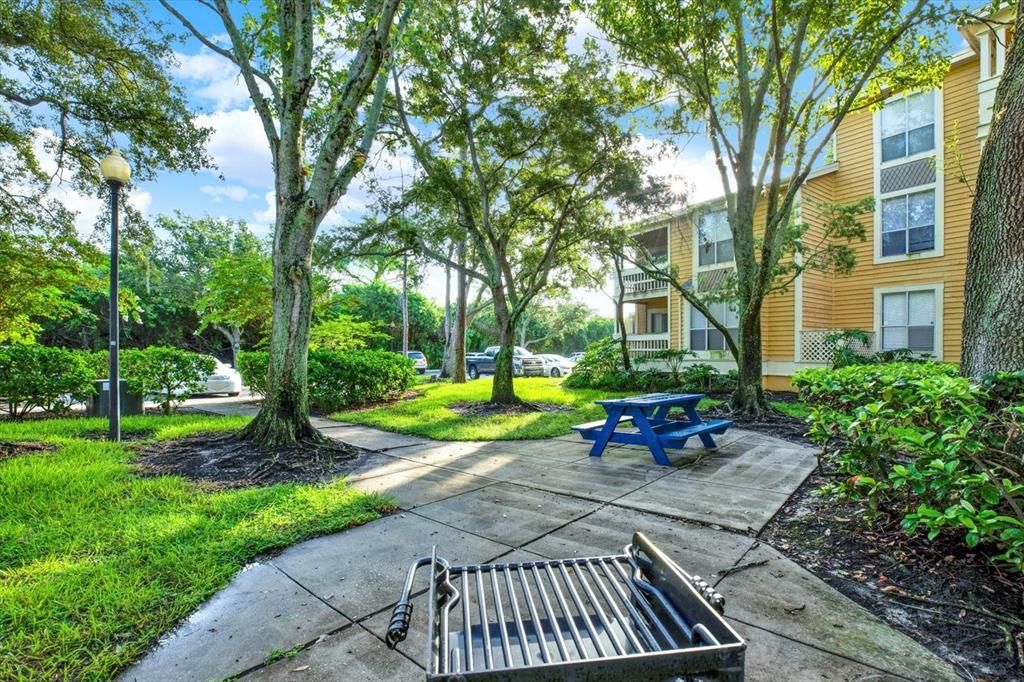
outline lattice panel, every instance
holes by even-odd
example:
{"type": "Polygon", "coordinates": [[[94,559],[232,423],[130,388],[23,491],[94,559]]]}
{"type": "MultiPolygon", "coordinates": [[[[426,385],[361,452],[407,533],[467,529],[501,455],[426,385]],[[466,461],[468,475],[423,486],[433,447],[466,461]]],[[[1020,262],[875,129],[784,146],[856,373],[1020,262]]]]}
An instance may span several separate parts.
{"type": "Polygon", "coordinates": [[[903,164],[882,169],[880,173],[880,191],[884,193],[891,192],[927,184],[934,182],[936,177],[935,162],[933,158],[925,158],[903,164]]]}
{"type": "MultiPolygon", "coordinates": [[[[800,331],[801,345],[801,362],[831,363],[833,359],[834,349],[826,340],[829,335],[842,331],[838,329],[814,329],[800,331]]],[[[858,354],[867,355],[873,353],[874,341],[874,334],[869,332],[869,343],[848,342],[850,347],[858,354]]]]}

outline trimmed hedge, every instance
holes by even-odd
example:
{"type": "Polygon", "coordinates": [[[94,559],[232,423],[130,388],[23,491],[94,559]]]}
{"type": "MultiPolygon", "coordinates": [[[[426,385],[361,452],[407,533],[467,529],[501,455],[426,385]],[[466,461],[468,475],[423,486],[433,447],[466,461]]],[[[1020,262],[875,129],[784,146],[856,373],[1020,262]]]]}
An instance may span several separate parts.
{"type": "Polygon", "coordinates": [[[869,521],[883,511],[901,515],[907,533],[925,532],[930,540],[942,534],[959,534],[968,547],[984,544],[996,550],[995,560],[1016,571],[1024,569],[1024,372],[1000,373],[975,384],[958,375],[956,366],[942,363],[894,363],[881,365],[856,365],[833,370],[813,369],[797,373],[792,381],[811,410],[809,437],[824,446],[825,455],[833,458],[844,479],[826,489],[845,498],[865,501],[869,521]]]}
{"type": "MultiPolygon", "coordinates": [[[[408,388],[416,376],[412,361],[401,354],[377,350],[361,350],[339,351],[317,350],[309,352],[308,369],[309,402],[327,414],[347,406],[384,400],[408,388]]],[[[239,369],[244,381],[254,393],[265,394],[269,359],[267,352],[242,352],[239,358],[239,369]]]]}
{"type": "Polygon", "coordinates": [[[81,353],[61,348],[32,344],[15,344],[0,347],[0,395],[7,403],[7,411],[13,418],[21,418],[33,408],[40,408],[52,413],[65,413],[73,402],[82,402],[94,393],[92,372],[86,357],[81,353]]]}

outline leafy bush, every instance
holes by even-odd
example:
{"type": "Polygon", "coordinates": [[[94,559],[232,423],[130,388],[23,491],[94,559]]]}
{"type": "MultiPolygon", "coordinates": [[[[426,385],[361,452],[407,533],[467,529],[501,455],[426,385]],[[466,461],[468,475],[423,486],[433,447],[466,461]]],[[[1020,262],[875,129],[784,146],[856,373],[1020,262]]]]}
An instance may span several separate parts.
{"type": "Polygon", "coordinates": [[[959,533],[970,548],[983,543],[1000,550],[995,559],[1019,571],[1024,569],[1024,502],[1024,372],[997,374],[975,384],[958,375],[955,366],[939,362],[849,366],[834,370],[808,369],[794,376],[793,382],[811,409],[809,436],[833,455],[844,480],[828,489],[844,497],[866,501],[869,520],[882,511],[901,513],[907,533],[925,531],[930,540],[944,533],[959,533]]]}
{"type": "Polygon", "coordinates": [[[413,383],[416,373],[412,361],[401,354],[376,350],[361,350],[345,352],[317,351],[310,354],[309,369],[310,400],[325,412],[332,412],[346,406],[382,400],[407,389],[413,383]]]}
{"type": "Polygon", "coordinates": [[[202,390],[205,386],[206,378],[215,371],[216,362],[212,357],[169,347],[154,346],[143,349],[129,349],[121,352],[122,375],[131,391],[145,395],[156,394],[165,414],[170,414],[175,404],[202,390]]]}
{"type": "Polygon", "coordinates": [[[607,337],[598,340],[588,345],[582,358],[576,363],[570,376],[565,380],[564,385],[573,388],[596,388],[609,377],[623,371],[623,361],[620,343],[611,337],[607,337]]]}
{"type": "MultiPolygon", "coordinates": [[[[358,350],[342,351],[314,350],[309,352],[308,369],[309,402],[325,412],[333,412],[346,406],[383,400],[407,389],[413,382],[416,374],[411,360],[400,354],[376,350],[358,350]]],[[[239,355],[239,369],[244,381],[254,393],[265,394],[269,358],[267,352],[244,352],[239,355]]]]}
{"type": "Polygon", "coordinates": [[[253,394],[260,395],[265,395],[267,390],[268,358],[268,353],[264,351],[243,351],[238,354],[238,370],[242,378],[244,385],[248,387],[253,394]]]}
{"type": "Polygon", "coordinates": [[[734,369],[724,376],[712,365],[705,363],[683,364],[686,358],[693,355],[690,351],[669,349],[652,354],[646,359],[636,359],[635,364],[639,367],[627,372],[623,366],[621,348],[617,340],[605,337],[589,345],[584,356],[576,365],[564,384],[568,388],[585,388],[624,392],[665,391],[681,390],[690,392],[719,393],[730,392],[735,389],[737,375],[734,369]],[[663,362],[668,365],[668,373],[653,367],[644,367],[645,363],[655,361],[663,362]]]}
{"type": "Polygon", "coordinates": [[[6,400],[8,413],[13,417],[20,418],[33,408],[41,408],[49,412],[58,413],[65,412],[73,401],[83,401],[94,392],[92,384],[93,377],[88,362],[82,354],[65,349],[34,344],[15,344],[0,347],[0,396],[6,400]]]}

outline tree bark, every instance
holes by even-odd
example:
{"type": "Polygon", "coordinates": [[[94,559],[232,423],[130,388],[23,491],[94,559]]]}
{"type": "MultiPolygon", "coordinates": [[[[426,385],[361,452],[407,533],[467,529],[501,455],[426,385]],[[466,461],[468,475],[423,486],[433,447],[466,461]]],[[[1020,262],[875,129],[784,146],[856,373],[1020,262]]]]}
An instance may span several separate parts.
{"type": "Polygon", "coordinates": [[[445,291],[443,325],[443,334],[445,343],[441,365],[440,377],[448,379],[451,375],[451,370],[453,366],[453,332],[451,302],[451,269],[450,264],[445,263],[445,291]]]}
{"type": "Polygon", "coordinates": [[[624,289],[623,266],[621,258],[613,256],[613,263],[618,283],[615,307],[616,321],[620,331],[620,345],[623,361],[624,370],[628,372],[631,371],[631,359],[629,354],[627,333],[625,324],[624,311],[624,289]]]}
{"type": "Polygon", "coordinates": [[[238,365],[238,354],[240,350],[240,340],[241,330],[237,327],[232,325],[228,326],[217,324],[214,327],[225,336],[229,342],[231,348],[232,366],[237,369],[238,365]]]}
{"type": "Polygon", "coordinates": [[[457,384],[466,383],[466,364],[465,360],[466,352],[468,279],[465,269],[465,251],[464,244],[459,244],[459,259],[460,267],[457,272],[456,299],[453,352],[452,382],[457,384]]]}
{"type": "Polygon", "coordinates": [[[254,441],[265,447],[288,446],[302,440],[320,440],[321,436],[309,421],[309,402],[307,380],[309,336],[312,306],[312,230],[304,210],[289,211],[287,206],[279,206],[278,229],[274,244],[273,303],[273,323],[270,341],[266,399],[259,413],[240,435],[242,439],[254,441]]]}
{"type": "Polygon", "coordinates": [[[732,410],[756,417],[761,416],[768,409],[767,400],[762,387],[762,371],[763,365],[760,308],[740,317],[739,355],[737,384],[732,397],[732,410]]]}
{"type": "Polygon", "coordinates": [[[961,373],[976,378],[988,373],[1024,369],[1024,49],[1019,48],[1024,33],[1024,2],[1018,4],[1015,39],[1011,46],[996,94],[990,131],[981,155],[969,234],[961,361],[961,373]]]}
{"type": "Polygon", "coordinates": [[[495,368],[492,389],[491,402],[503,404],[514,404],[519,402],[514,390],[513,379],[513,363],[515,328],[515,322],[510,312],[502,287],[498,286],[494,290],[494,298],[495,316],[498,329],[500,351],[495,359],[495,368]]]}

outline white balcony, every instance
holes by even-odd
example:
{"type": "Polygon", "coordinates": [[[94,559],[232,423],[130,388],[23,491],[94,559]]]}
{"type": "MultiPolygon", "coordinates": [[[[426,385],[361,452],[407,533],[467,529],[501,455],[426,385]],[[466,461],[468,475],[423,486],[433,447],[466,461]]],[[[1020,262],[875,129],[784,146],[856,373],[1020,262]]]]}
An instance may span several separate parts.
{"type": "MultiPolygon", "coordinates": [[[[669,348],[669,333],[664,333],[632,334],[627,334],[627,346],[631,357],[638,358],[643,358],[669,348]]],[[[615,339],[621,338],[619,334],[616,334],[615,339]]]]}
{"type": "MultiPolygon", "coordinates": [[[[668,295],[668,287],[667,283],[657,280],[638,268],[631,268],[623,271],[624,301],[635,301],[668,295]]],[[[660,268],[667,267],[667,260],[655,263],[660,268]]],[[[615,283],[616,295],[618,292],[618,282],[615,283]]]]}

